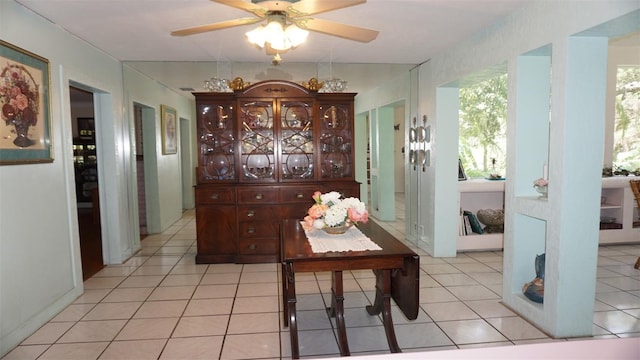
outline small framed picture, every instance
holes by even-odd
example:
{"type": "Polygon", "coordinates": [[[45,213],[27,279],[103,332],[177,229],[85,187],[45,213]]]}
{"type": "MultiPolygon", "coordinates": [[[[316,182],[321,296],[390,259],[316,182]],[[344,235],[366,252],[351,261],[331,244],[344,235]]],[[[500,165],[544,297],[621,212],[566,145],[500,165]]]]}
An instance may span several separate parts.
{"type": "Polygon", "coordinates": [[[162,139],[162,151],[163,155],[176,154],[177,152],[177,135],[176,131],[177,123],[177,117],[176,110],[170,107],[165,105],[161,105],[161,117],[162,139]]]}
{"type": "Polygon", "coordinates": [[[467,180],[467,177],[462,164],[461,159],[459,159],[458,162],[458,180],[461,181],[467,180]]]}
{"type": "Polygon", "coordinates": [[[52,146],[50,136],[51,117],[50,110],[50,77],[49,60],[0,40],[0,120],[0,165],[4,165],[53,162],[52,146]]]}

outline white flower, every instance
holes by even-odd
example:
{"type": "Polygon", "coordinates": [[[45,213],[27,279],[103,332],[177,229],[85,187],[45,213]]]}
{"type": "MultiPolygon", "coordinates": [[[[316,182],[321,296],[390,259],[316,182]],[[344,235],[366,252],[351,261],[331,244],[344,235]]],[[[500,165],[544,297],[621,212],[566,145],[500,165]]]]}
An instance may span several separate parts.
{"type": "Polygon", "coordinates": [[[324,220],[320,219],[315,219],[313,223],[313,227],[317,229],[321,229],[325,227],[326,224],[325,224],[324,220]]]}
{"type": "Polygon", "coordinates": [[[324,218],[326,224],[332,227],[340,225],[344,223],[347,216],[347,211],[344,207],[335,205],[329,208],[326,212],[324,218]]]}
{"type": "Polygon", "coordinates": [[[357,198],[351,197],[343,200],[342,201],[342,205],[343,205],[345,209],[352,208],[359,212],[360,213],[364,213],[366,210],[366,205],[361,201],[357,198]]]}
{"type": "Polygon", "coordinates": [[[321,198],[322,204],[326,204],[330,206],[331,206],[331,203],[336,204],[339,202],[342,195],[338,192],[334,191],[332,192],[326,193],[321,195],[321,198]]]}

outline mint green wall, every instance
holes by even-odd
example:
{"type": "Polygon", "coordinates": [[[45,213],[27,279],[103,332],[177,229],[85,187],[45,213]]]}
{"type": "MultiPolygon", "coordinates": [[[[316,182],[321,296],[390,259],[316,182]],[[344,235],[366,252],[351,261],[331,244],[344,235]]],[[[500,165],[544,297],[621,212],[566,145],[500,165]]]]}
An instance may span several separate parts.
{"type": "MultiPolygon", "coordinates": [[[[152,172],[144,175],[147,184],[146,196],[150,205],[157,204],[157,206],[147,206],[148,228],[150,233],[156,233],[164,231],[182,216],[183,204],[183,196],[189,196],[193,199],[193,193],[183,195],[181,155],[183,151],[194,154],[195,145],[185,149],[179,148],[177,154],[162,155],[160,105],[166,105],[176,109],[177,119],[184,118],[191,123],[191,139],[195,130],[195,103],[193,99],[186,98],[163,86],[159,85],[156,81],[125,65],[123,69],[124,73],[125,98],[127,110],[131,119],[133,119],[133,104],[137,103],[153,109],[153,113],[155,121],[151,134],[154,141],[150,150],[145,147],[144,159],[153,163],[152,172]]],[[[191,175],[190,182],[192,184],[194,171],[185,175],[191,175]]],[[[149,134],[145,132],[145,139],[149,138],[149,134]]],[[[196,167],[192,162],[190,169],[196,167]]],[[[189,158],[194,159],[194,155],[189,158]]]]}
{"type": "MultiPolygon", "coordinates": [[[[540,141],[533,146],[508,157],[505,191],[505,249],[504,260],[505,286],[502,297],[510,307],[553,336],[576,336],[590,334],[592,323],[585,318],[592,315],[598,235],[598,216],[604,130],[606,43],[609,38],[640,30],[640,3],[636,1],[563,1],[559,2],[536,2],[517,11],[502,22],[437,55],[421,67],[420,96],[420,111],[434,120],[434,175],[425,177],[418,188],[427,192],[420,208],[433,206],[434,214],[420,218],[425,221],[427,251],[436,256],[449,256],[457,232],[451,221],[458,213],[457,202],[450,201],[451,189],[457,181],[454,169],[458,150],[449,144],[457,144],[457,109],[452,109],[453,89],[446,87],[468,76],[506,62],[509,70],[509,89],[508,128],[516,125],[518,118],[518,100],[527,94],[518,90],[518,57],[548,44],[552,44],[551,99],[551,136],[549,140],[550,182],[548,203],[534,197],[532,189],[524,184],[541,176],[542,159],[529,154],[544,154],[545,141],[540,141]],[[524,237],[541,237],[535,240],[539,248],[524,251],[539,251],[540,244],[546,241],[548,290],[545,282],[545,303],[541,308],[525,299],[515,285],[525,283],[522,267],[532,268],[534,255],[527,261],[517,247],[524,237]],[[516,220],[509,215],[515,212],[540,220],[533,221],[516,220]],[[567,283],[579,276],[582,286],[567,283]],[[583,32],[592,38],[575,36],[583,32]]],[[[518,139],[511,136],[507,148],[515,149],[518,139]]],[[[543,108],[538,111],[544,119],[548,117],[543,108]]]]}
{"type": "Polygon", "coordinates": [[[368,113],[360,113],[355,115],[354,126],[354,137],[355,165],[356,181],[360,183],[360,198],[365,204],[369,204],[370,200],[368,194],[367,160],[368,130],[367,132],[368,113]]]}
{"type": "MultiPolygon", "coordinates": [[[[410,74],[407,72],[380,86],[358,94],[355,99],[355,106],[356,120],[364,123],[368,115],[370,123],[376,126],[368,129],[369,133],[362,134],[367,131],[366,125],[356,126],[356,139],[361,139],[373,142],[371,146],[382,151],[371,155],[374,162],[380,159],[380,171],[373,171],[371,188],[378,189],[366,203],[376,207],[376,217],[381,220],[395,220],[395,184],[395,160],[393,155],[394,133],[393,127],[394,121],[402,121],[406,124],[408,120],[408,112],[404,111],[404,119],[397,119],[394,109],[399,103],[409,107],[408,101],[411,91],[410,74]]],[[[358,168],[365,167],[365,169],[357,180],[362,182],[361,191],[361,196],[366,196],[366,142],[362,153],[356,152],[356,171],[358,175],[358,168]]],[[[357,140],[355,145],[360,148],[357,140]]]]}
{"type": "MultiPolygon", "coordinates": [[[[108,114],[110,121],[100,125],[100,136],[111,137],[111,141],[103,141],[102,162],[103,176],[122,173],[125,166],[120,158],[127,152],[119,135],[124,122],[122,96],[122,72],[120,63],[78,40],[55,25],[31,12],[12,0],[2,0],[0,4],[0,39],[48,59],[50,73],[51,137],[54,159],[52,163],[24,165],[2,166],[0,172],[0,266],[0,357],[37,329],[80,295],[83,289],[76,209],[72,145],[72,133],[69,89],[70,81],[80,83],[99,92],[102,107],[95,110],[100,115],[108,114]]],[[[130,229],[124,225],[130,216],[127,204],[127,184],[116,175],[113,182],[104,183],[100,190],[105,224],[114,225],[105,235],[110,245],[104,250],[109,259],[119,260],[133,251],[130,229]]]]}
{"type": "Polygon", "coordinates": [[[372,173],[375,168],[376,174],[376,178],[375,187],[373,181],[371,186],[372,197],[377,198],[376,206],[373,210],[372,214],[378,219],[384,221],[395,221],[395,184],[394,133],[393,129],[394,115],[394,111],[393,107],[382,106],[377,112],[377,117],[370,124],[372,137],[371,148],[371,152],[376,154],[374,163],[372,155],[372,173]]]}
{"type": "MultiPolygon", "coordinates": [[[[83,291],[76,204],[72,146],[73,142],[69,90],[71,83],[94,92],[98,148],[101,217],[103,228],[103,251],[106,264],[122,263],[140,248],[138,229],[133,146],[132,101],[137,100],[158,109],[161,102],[177,109],[179,116],[193,119],[193,105],[190,100],[168,91],[158,83],[125,70],[120,62],[73,36],[12,0],[2,0],[0,4],[0,39],[48,59],[50,72],[51,138],[54,159],[53,163],[2,166],[0,172],[0,283],[0,357],[7,352],[76,299],[83,291]],[[125,83],[132,88],[127,93],[125,83]]],[[[180,179],[171,168],[180,164],[172,157],[158,159],[160,203],[159,224],[166,227],[179,216],[182,206],[180,179]]]]}

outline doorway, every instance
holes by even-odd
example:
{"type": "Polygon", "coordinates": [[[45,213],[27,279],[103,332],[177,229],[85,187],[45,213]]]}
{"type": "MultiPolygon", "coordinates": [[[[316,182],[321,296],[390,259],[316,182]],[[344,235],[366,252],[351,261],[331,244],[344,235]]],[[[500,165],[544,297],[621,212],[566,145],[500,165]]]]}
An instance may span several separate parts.
{"type": "Polygon", "coordinates": [[[94,102],[93,93],[70,85],[70,104],[72,123],[75,184],[76,192],[77,210],[83,278],[85,280],[92,276],[104,267],[98,186],[98,159],[96,145],[96,130],[94,112],[94,102]]]}
{"type": "Polygon", "coordinates": [[[134,110],[135,138],[136,144],[135,148],[136,153],[135,153],[137,176],[138,202],[139,232],[141,240],[145,238],[148,234],[146,203],[144,156],[143,108],[141,105],[134,103],[134,110]]]}

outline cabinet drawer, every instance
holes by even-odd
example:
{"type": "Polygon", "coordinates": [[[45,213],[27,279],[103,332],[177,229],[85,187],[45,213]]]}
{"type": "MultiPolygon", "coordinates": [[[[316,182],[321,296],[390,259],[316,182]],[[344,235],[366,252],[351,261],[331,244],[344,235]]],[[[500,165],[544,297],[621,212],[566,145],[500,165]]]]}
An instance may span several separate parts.
{"type": "Polygon", "coordinates": [[[196,188],[196,200],[198,204],[209,204],[230,203],[234,203],[236,200],[235,191],[234,189],[214,188],[196,188]]]}
{"type": "Polygon", "coordinates": [[[239,223],[239,239],[247,238],[270,237],[278,237],[279,229],[278,222],[277,218],[272,221],[244,221],[239,223]]]}
{"type": "Polygon", "coordinates": [[[308,204],[288,204],[281,206],[280,212],[282,219],[297,219],[301,220],[308,215],[308,210],[314,203],[310,203],[308,204]]]}
{"type": "Polygon", "coordinates": [[[315,201],[311,198],[316,191],[321,191],[316,187],[303,187],[291,186],[293,187],[282,188],[280,189],[281,199],[282,202],[301,202],[308,203],[310,207],[315,201]]]}
{"type": "Polygon", "coordinates": [[[238,248],[240,254],[245,255],[255,254],[266,255],[277,255],[279,252],[279,240],[276,238],[262,238],[258,239],[242,239],[239,241],[238,248]]]}
{"type": "Polygon", "coordinates": [[[279,208],[272,206],[252,206],[238,206],[238,217],[239,221],[277,221],[280,219],[279,214],[279,208]]]}
{"type": "Polygon", "coordinates": [[[269,188],[256,188],[252,189],[238,189],[238,203],[249,203],[258,204],[262,203],[266,204],[277,203],[277,190],[269,188]]]}

